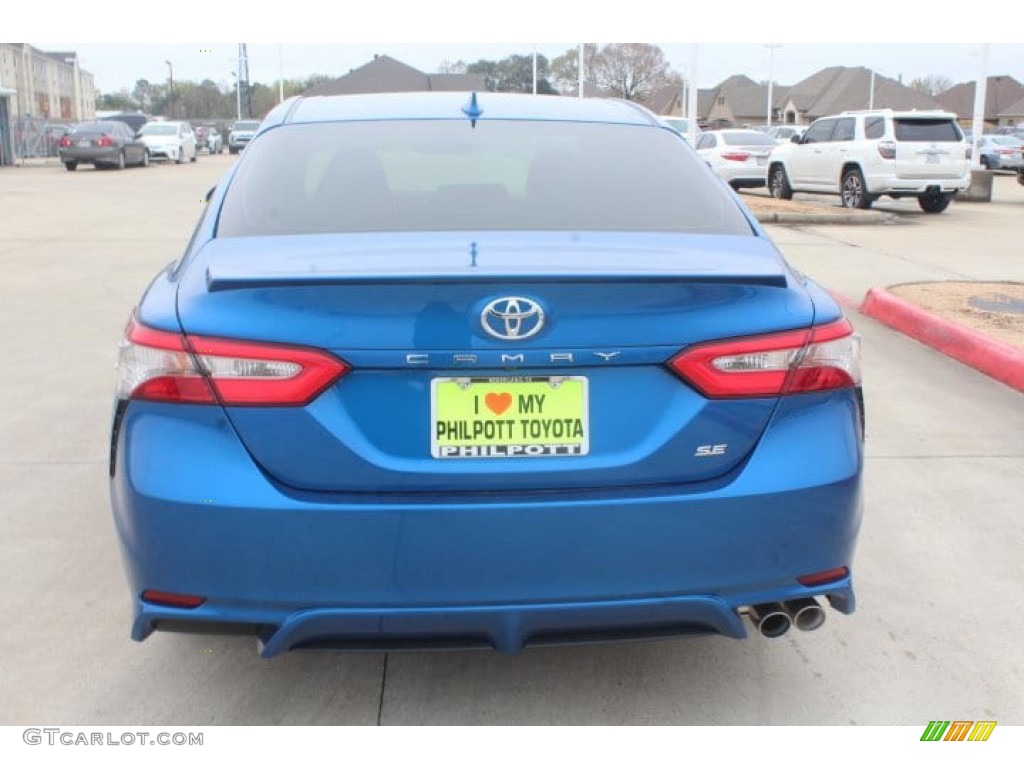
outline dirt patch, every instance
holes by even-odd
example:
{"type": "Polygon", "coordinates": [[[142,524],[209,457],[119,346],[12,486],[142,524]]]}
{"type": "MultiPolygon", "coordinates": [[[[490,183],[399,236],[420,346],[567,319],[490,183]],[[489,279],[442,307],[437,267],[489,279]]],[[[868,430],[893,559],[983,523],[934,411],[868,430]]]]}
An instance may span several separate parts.
{"type": "Polygon", "coordinates": [[[837,203],[814,203],[779,200],[762,194],[741,192],[741,199],[754,215],[777,213],[823,214],[847,216],[852,219],[863,216],[873,217],[875,214],[865,210],[845,208],[837,203]]]}
{"type": "Polygon", "coordinates": [[[888,288],[889,292],[932,313],[1024,350],[1024,283],[1000,282],[930,282],[896,285],[888,288]]]}

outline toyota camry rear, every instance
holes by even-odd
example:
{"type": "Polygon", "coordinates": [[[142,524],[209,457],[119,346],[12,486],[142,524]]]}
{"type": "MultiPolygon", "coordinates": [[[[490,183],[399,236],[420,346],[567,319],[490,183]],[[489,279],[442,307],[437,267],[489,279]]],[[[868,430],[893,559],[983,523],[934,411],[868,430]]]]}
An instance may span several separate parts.
{"type": "Polygon", "coordinates": [[[133,601],[135,640],[161,630],[251,633],[266,657],[295,648],[374,649],[483,646],[513,653],[528,645],[708,633],[745,637],[744,614],[766,636],[821,626],[827,607],[853,612],[851,564],[860,517],[862,422],[857,336],[829,295],[789,267],[749,214],[682,139],[646,111],[626,102],[485,94],[393,94],[292,100],[270,114],[238,163],[221,179],[183,257],[157,276],[132,314],[122,342],[111,448],[111,496],[133,601]]]}

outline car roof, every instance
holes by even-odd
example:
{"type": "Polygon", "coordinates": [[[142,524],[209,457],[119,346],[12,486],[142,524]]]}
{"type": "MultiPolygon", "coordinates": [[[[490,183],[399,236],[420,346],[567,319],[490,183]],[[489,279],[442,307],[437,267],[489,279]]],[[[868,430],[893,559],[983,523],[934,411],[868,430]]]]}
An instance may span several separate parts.
{"type": "MultiPolygon", "coordinates": [[[[463,109],[469,105],[472,94],[465,92],[418,92],[412,93],[365,94],[333,96],[300,97],[286,102],[271,112],[264,121],[265,127],[283,123],[304,123],[357,120],[435,119],[469,119],[463,109]]],[[[497,119],[542,120],[595,122],[661,126],[654,114],[637,105],[620,100],[483,92],[476,95],[481,120],[497,119]]]]}

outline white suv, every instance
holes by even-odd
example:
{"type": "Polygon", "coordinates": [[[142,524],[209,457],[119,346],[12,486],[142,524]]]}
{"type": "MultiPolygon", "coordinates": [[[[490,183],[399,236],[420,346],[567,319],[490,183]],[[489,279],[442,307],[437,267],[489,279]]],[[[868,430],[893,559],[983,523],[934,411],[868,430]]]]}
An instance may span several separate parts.
{"type": "Polygon", "coordinates": [[[852,111],[819,119],[809,126],[800,138],[779,146],[772,152],[767,168],[767,183],[772,196],[789,200],[795,192],[839,194],[845,207],[868,208],[881,194],[895,198],[916,197],[922,210],[928,213],[942,213],[958,191],[967,189],[971,181],[963,134],[953,113],[933,111],[898,111],[882,110],[852,111]]]}

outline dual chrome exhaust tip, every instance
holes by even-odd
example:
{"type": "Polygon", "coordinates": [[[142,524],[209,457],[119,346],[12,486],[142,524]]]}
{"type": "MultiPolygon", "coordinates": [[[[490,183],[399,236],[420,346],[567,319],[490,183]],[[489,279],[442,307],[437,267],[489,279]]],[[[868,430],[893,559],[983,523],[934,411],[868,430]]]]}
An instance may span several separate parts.
{"type": "Polygon", "coordinates": [[[768,638],[782,637],[793,626],[802,631],[812,631],[821,627],[825,620],[825,611],[815,597],[808,597],[788,601],[755,605],[748,608],[748,616],[760,634],[768,638]]]}

